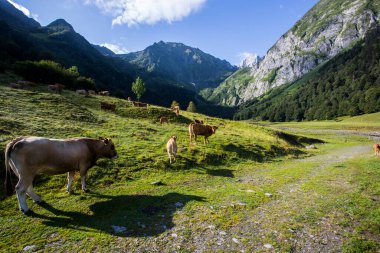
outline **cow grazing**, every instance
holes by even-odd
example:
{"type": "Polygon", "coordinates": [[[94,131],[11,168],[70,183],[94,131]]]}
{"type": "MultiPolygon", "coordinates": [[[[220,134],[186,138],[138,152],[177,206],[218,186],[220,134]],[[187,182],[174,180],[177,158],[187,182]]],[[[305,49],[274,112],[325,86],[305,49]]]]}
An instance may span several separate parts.
{"type": "Polygon", "coordinates": [[[87,90],[80,89],[82,90],[76,90],[76,94],[86,96],[90,95],[89,94],[89,92],[85,91],[87,90]]]}
{"type": "MultiPolygon", "coordinates": [[[[53,139],[38,137],[18,137],[7,144],[5,151],[5,163],[6,173],[5,186],[9,184],[11,169],[19,179],[15,188],[19,204],[20,210],[25,213],[29,211],[26,201],[26,193],[36,202],[39,203],[43,200],[33,190],[33,180],[36,175],[41,173],[50,174],[62,174],[68,172],[68,180],[67,191],[71,193],[71,187],[75,171],[79,171],[81,176],[82,190],[87,191],[85,179],[88,170],[95,165],[96,161],[100,158],[114,158],[118,156],[114,145],[110,139],[104,138],[95,139],[91,138],[53,139]]],[[[7,187],[9,196],[13,193],[13,189],[7,187]]]]}
{"type": "Polygon", "coordinates": [[[204,144],[209,143],[208,138],[210,136],[215,133],[218,127],[216,126],[205,125],[196,123],[190,123],[189,126],[190,143],[192,143],[192,137],[194,137],[196,143],[197,139],[198,134],[199,135],[204,136],[204,144]]]}
{"type": "Polygon", "coordinates": [[[380,144],[374,144],[373,147],[375,155],[379,155],[380,149],[380,144]]]}
{"type": "Polygon", "coordinates": [[[176,160],[177,148],[176,140],[177,138],[176,136],[172,136],[167,143],[166,148],[167,146],[167,152],[169,157],[170,163],[170,164],[174,161],[176,160]]]}
{"type": "Polygon", "coordinates": [[[104,96],[109,96],[109,91],[102,91],[98,92],[99,95],[104,96]]]}
{"type": "Polygon", "coordinates": [[[147,105],[149,104],[140,102],[132,101],[134,107],[142,107],[146,108],[149,106],[147,105]]]}
{"type": "Polygon", "coordinates": [[[116,105],[114,104],[109,103],[105,102],[100,102],[100,105],[101,109],[106,110],[110,110],[114,112],[116,111],[116,105]]]}
{"type": "Polygon", "coordinates": [[[65,87],[64,85],[57,83],[53,85],[48,85],[48,90],[53,91],[56,93],[59,93],[60,94],[63,90],[65,87]]]}
{"type": "Polygon", "coordinates": [[[160,124],[162,124],[167,123],[168,125],[169,121],[168,118],[163,116],[164,117],[160,117],[160,124]]]}

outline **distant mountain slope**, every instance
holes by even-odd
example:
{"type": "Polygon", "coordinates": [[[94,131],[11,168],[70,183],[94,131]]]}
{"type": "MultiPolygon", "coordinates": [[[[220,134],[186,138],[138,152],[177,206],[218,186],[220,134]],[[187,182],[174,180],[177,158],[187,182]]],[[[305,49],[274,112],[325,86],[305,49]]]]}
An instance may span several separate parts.
{"type": "Polygon", "coordinates": [[[21,31],[30,30],[41,27],[40,26],[40,24],[36,21],[35,20],[24,15],[24,13],[17,9],[11,4],[8,1],[4,0],[0,0],[0,9],[1,11],[0,20],[4,21],[7,23],[13,24],[13,26],[16,30],[21,31]]]}
{"type": "MultiPolygon", "coordinates": [[[[333,57],[343,50],[350,47],[365,36],[370,29],[378,25],[380,14],[380,1],[376,0],[320,0],[317,4],[286,33],[282,36],[268,52],[260,63],[250,69],[251,81],[247,84],[240,82],[238,91],[233,87],[237,84],[233,82],[229,85],[225,84],[220,88],[215,90],[215,95],[210,98],[218,97],[218,94],[225,94],[217,103],[230,106],[247,102],[273,88],[296,80],[315,68],[333,57]]],[[[246,79],[235,75],[235,80],[246,79]]]]}
{"type": "Polygon", "coordinates": [[[141,51],[122,55],[117,55],[129,63],[156,75],[181,83],[192,84],[199,90],[204,88],[215,87],[236,70],[237,68],[224,60],[221,60],[203,52],[201,50],[187,46],[181,43],[164,42],[162,41],[154,44],[141,51]]]}
{"type": "Polygon", "coordinates": [[[239,111],[235,116],[236,119],[245,119],[254,118],[263,120],[280,121],[326,119],[332,119],[339,116],[351,115],[351,116],[380,111],[380,27],[378,27],[366,35],[365,40],[361,40],[356,46],[336,56],[331,60],[294,83],[276,88],[258,98],[241,106],[239,111]]]}
{"type": "Polygon", "coordinates": [[[115,53],[111,50],[104,46],[97,45],[93,45],[94,48],[96,49],[102,54],[106,56],[115,56],[115,53]]]}

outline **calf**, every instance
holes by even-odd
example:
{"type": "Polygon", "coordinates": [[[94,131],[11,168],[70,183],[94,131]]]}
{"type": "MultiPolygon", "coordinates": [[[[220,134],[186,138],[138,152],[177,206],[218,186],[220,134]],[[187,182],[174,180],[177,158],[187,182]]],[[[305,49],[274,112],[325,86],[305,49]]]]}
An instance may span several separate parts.
{"type": "MultiPolygon", "coordinates": [[[[68,180],[67,191],[71,193],[71,186],[75,171],[79,171],[80,173],[83,191],[87,191],[85,179],[88,170],[95,165],[96,161],[100,158],[113,158],[118,156],[114,145],[110,139],[98,138],[100,139],[84,138],[60,139],[52,139],[40,137],[18,137],[7,144],[5,151],[5,162],[6,174],[5,185],[9,186],[10,175],[11,169],[19,179],[16,188],[15,186],[20,210],[25,213],[29,211],[26,201],[26,193],[36,202],[39,203],[43,200],[34,192],[32,183],[35,176],[40,173],[53,174],[60,174],[68,172],[68,180]]],[[[6,186],[8,190],[7,195],[12,194],[13,190],[6,186]]]]}
{"type": "Polygon", "coordinates": [[[177,138],[176,136],[172,136],[167,143],[166,148],[167,146],[167,152],[169,157],[170,163],[171,165],[172,161],[175,161],[176,159],[177,148],[176,139],[177,138]]]}
{"type": "Polygon", "coordinates": [[[106,110],[110,110],[114,112],[116,111],[116,105],[114,104],[109,103],[105,102],[100,102],[101,109],[106,110]]]}
{"type": "Polygon", "coordinates": [[[379,155],[380,149],[380,144],[374,144],[373,147],[375,155],[379,155]]]}
{"type": "Polygon", "coordinates": [[[190,143],[192,143],[192,137],[194,137],[196,143],[197,139],[198,134],[199,135],[204,136],[204,144],[209,143],[208,138],[210,136],[215,133],[218,127],[216,126],[205,125],[197,123],[190,123],[189,126],[190,143]]]}
{"type": "Polygon", "coordinates": [[[167,123],[167,125],[169,121],[168,118],[163,116],[164,117],[160,117],[160,124],[167,123]]]}

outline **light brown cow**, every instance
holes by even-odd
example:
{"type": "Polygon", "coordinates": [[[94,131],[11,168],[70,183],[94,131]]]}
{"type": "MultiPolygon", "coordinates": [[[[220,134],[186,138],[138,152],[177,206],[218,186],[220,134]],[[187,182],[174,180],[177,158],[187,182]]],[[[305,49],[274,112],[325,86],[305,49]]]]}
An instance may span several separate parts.
{"type": "Polygon", "coordinates": [[[373,147],[375,155],[379,155],[380,149],[380,144],[374,144],[373,147]]]}
{"type": "Polygon", "coordinates": [[[174,161],[176,160],[177,148],[176,140],[177,138],[176,136],[172,136],[167,143],[166,148],[167,146],[167,152],[169,157],[170,163],[171,164],[173,160],[174,161]]]}
{"type": "Polygon", "coordinates": [[[197,139],[198,134],[199,135],[204,136],[204,144],[209,143],[208,138],[210,136],[215,133],[218,128],[217,126],[213,126],[200,124],[196,123],[190,123],[189,126],[190,143],[192,143],[192,137],[194,137],[196,143],[197,139]]]}
{"type": "MultiPolygon", "coordinates": [[[[42,201],[41,197],[34,193],[32,184],[35,176],[40,173],[49,174],[60,174],[68,172],[68,180],[67,191],[71,193],[71,186],[75,171],[79,171],[81,176],[82,190],[87,191],[85,179],[88,170],[95,165],[96,161],[100,158],[114,158],[118,156],[114,145],[110,139],[77,138],[67,139],[52,139],[40,137],[18,137],[7,144],[5,151],[5,160],[6,174],[5,185],[8,185],[10,177],[11,169],[19,179],[16,189],[20,210],[25,213],[29,211],[26,201],[26,193],[38,204],[42,201]]],[[[13,188],[12,192],[7,191],[8,195],[13,193],[13,188]]]]}
{"type": "Polygon", "coordinates": [[[104,96],[109,96],[109,91],[102,91],[98,92],[99,95],[104,96]]]}
{"type": "Polygon", "coordinates": [[[53,91],[60,94],[63,90],[65,87],[66,86],[58,83],[57,83],[53,85],[48,85],[48,90],[53,91]]]}
{"type": "Polygon", "coordinates": [[[116,110],[116,105],[114,104],[109,103],[105,102],[100,102],[101,109],[106,110],[110,110],[115,112],[116,110]]]}
{"type": "Polygon", "coordinates": [[[161,117],[160,118],[160,124],[167,123],[168,125],[169,121],[168,118],[163,116],[161,117]]]}

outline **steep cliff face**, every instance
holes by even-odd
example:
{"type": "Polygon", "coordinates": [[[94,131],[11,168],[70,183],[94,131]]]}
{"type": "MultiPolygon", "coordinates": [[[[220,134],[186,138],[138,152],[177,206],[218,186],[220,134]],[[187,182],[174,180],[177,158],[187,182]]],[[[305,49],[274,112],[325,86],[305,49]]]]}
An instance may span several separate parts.
{"type": "MultiPolygon", "coordinates": [[[[296,23],[294,27],[284,34],[268,52],[258,66],[250,69],[251,82],[245,85],[240,83],[238,92],[229,93],[231,87],[224,82],[221,86],[214,90],[214,93],[225,94],[223,99],[217,102],[224,105],[234,106],[250,100],[264,93],[270,89],[296,80],[316,67],[320,64],[330,59],[343,50],[352,46],[360,39],[364,38],[368,31],[378,25],[379,17],[380,4],[378,0],[321,0],[300,20],[296,23]]],[[[232,75],[237,80],[241,78],[237,75],[232,75]]],[[[236,87],[236,82],[229,81],[236,87]]],[[[211,94],[211,98],[217,97],[211,94]]]]}

